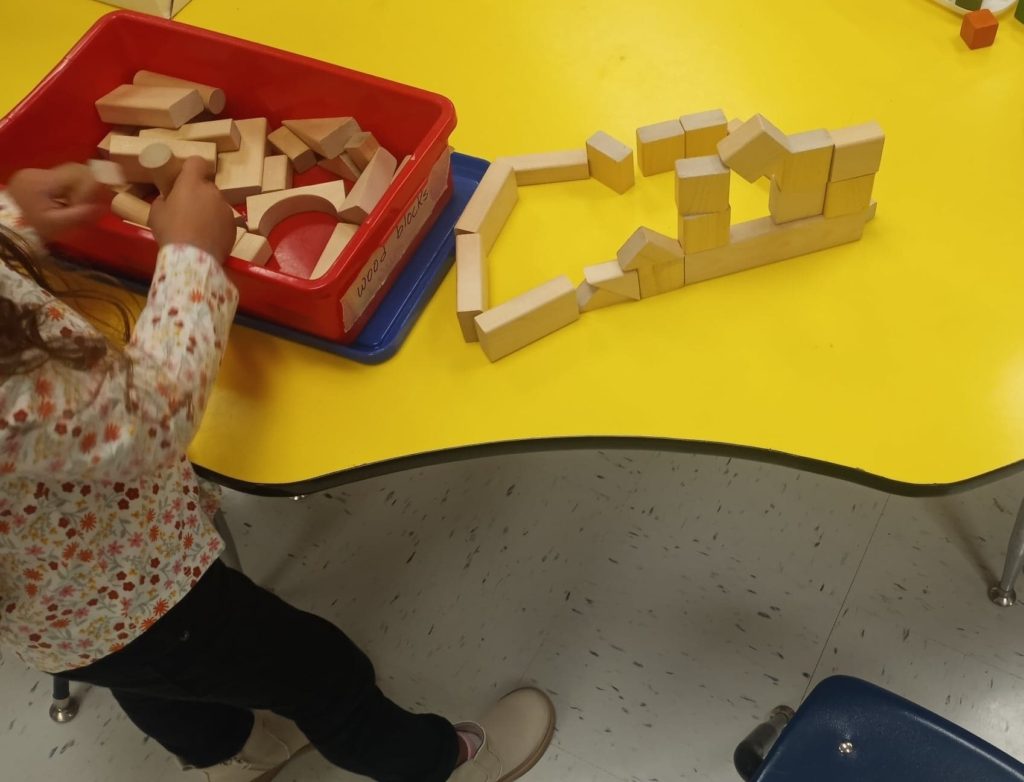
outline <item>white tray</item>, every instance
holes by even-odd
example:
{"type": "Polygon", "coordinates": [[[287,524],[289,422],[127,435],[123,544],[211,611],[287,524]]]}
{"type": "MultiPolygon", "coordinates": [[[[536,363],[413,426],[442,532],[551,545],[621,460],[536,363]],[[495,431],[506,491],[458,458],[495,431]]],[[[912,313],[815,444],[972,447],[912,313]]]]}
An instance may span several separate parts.
{"type": "MultiPolygon", "coordinates": [[[[981,7],[990,10],[997,15],[1004,13],[1012,8],[1016,4],[1017,0],[983,0],[981,7]]],[[[945,7],[962,14],[968,13],[968,10],[960,7],[955,4],[954,0],[933,0],[945,7]]]]}

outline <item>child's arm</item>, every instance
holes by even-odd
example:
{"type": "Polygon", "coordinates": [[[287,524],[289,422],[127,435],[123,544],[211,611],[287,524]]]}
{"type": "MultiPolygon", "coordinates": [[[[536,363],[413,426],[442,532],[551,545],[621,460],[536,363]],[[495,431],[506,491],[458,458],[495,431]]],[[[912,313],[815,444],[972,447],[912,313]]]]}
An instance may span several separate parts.
{"type": "MultiPolygon", "coordinates": [[[[51,361],[30,375],[7,379],[0,388],[0,427],[6,432],[10,467],[0,466],[27,477],[126,480],[178,461],[197,430],[218,370],[237,302],[237,292],[225,276],[219,262],[229,254],[235,231],[230,210],[213,185],[203,179],[200,167],[187,165],[169,198],[154,204],[151,223],[161,250],[146,306],[140,315],[122,363],[113,355],[91,371],[72,370],[51,361]]],[[[20,196],[12,179],[12,193],[21,204],[32,199],[20,196]]],[[[29,207],[24,216],[34,226],[33,213],[29,207]]]]}

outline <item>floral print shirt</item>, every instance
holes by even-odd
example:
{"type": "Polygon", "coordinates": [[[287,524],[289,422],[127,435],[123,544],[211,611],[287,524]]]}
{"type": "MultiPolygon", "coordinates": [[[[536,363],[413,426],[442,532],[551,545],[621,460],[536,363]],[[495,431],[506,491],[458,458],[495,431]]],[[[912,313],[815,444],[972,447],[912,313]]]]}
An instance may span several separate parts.
{"type": "MultiPolygon", "coordinates": [[[[112,355],[89,371],[72,370],[52,360],[28,374],[0,378],[0,645],[44,672],[58,672],[79,668],[119,650],[145,631],[187,594],[224,547],[211,522],[220,502],[216,488],[199,480],[184,453],[197,429],[218,370],[239,296],[214,258],[195,247],[174,245],[162,247],[147,301],[125,351],[132,370],[112,355]]],[[[94,333],[94,328],[71,308],[50,296],[30,279],[0,262],[0,295],[21,303],[40,304],[45,314],[43,336],[94,333]]],[[[23,223],[14,201],[0,191],[0,220],[39,247],[37,235],[23,223]]]]}

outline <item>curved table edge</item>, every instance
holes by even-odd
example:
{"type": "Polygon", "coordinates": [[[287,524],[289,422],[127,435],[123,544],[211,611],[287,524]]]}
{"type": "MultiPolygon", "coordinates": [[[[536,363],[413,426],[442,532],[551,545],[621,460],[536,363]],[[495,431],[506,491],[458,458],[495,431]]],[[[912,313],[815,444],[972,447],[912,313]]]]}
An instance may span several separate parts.
{"type": "Polygon", "coordinates": [[[274,497],[291,497],[316,493],[348,484],[410,470],[485,457],[556,451],[591,450],[645,450],[728,457],[787,467],[801,471],[842,480],[895,495],[910,497],[932,497],[952,495],[985,485],[1017,473],[1024,469],[1024,459],[973,477],[950,483],[922,484],[900,481],[858,469],[825,461],[757,447],[705,441],[609,436],[528,439],[477,444],[403,456],[363,465],[308,479],[283,483],[255,483],[228,476],[194,463],[197,474],[230,489],[255,496],[274,497]]]}

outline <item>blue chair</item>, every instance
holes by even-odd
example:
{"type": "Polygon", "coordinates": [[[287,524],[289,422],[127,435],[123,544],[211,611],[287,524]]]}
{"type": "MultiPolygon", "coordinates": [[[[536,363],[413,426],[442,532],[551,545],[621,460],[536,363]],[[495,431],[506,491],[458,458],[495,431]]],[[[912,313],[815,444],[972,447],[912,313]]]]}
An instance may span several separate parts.
{"type": "Polygon", "coordinates": [[[766,723],[760,726],[737,748],[734,759],[737,770],[746,782],[1024,782],[1024,765],[954,724],[890,692],[855,678],[835,676],[821,682],[795,714],[787,707],[778,707],[766,723]]]}

